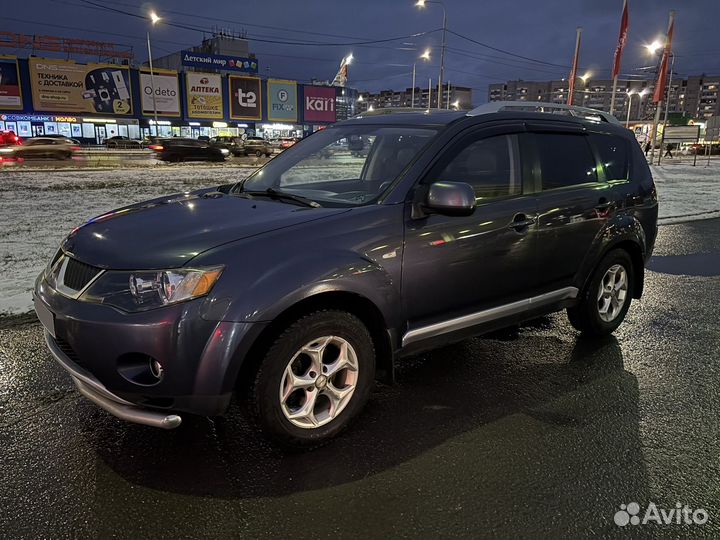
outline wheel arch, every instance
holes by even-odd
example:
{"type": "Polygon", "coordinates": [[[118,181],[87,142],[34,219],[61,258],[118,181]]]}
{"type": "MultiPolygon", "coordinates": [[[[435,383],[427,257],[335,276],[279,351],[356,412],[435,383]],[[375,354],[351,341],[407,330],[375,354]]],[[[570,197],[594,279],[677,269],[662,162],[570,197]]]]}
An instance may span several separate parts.
{"type": "Polygon", "coordinates": [[[357,293],[339,290],[321,292],[304,298],[287,307],[274,318],[262,331],[253,342],[241,365],[236,384],[240,386],[250,379],[251,374],[256,369],[276,337],[291,323],[306,314],[325,309],[335,309],[345,311],[354,315],[366,326],[372,338],[376,353],[376,379],[389,383],[394,381],[394,347],[392,335],[382,312],[370,299],[357,293]]]}

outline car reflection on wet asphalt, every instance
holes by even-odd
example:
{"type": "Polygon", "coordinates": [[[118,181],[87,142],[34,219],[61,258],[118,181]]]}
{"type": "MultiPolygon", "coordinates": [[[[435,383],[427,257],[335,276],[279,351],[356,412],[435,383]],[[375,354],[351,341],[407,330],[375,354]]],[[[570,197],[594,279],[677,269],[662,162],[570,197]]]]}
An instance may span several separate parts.
{"type": "Polygon", "coordinates": [[[612,521],[621,504],[655,502],[671,508],[678,502],[707,509],[711,519],[706,525],[638,526],[631,531],[637,537],[718,537],[718,496],[720,352],[720,219],[661,227],[642,300],[634,302],[627,319],[613,337],[599,341],[582,340],[561,313],[479,339],[472,339],[401,363],[394,386],[378,385],[364,413],[346,433],[329,445],[310,453],[286,454],[270,446],[244,420],[239,402],[224,419],[188,418],[178,430],[166,431],[121,422],[82,398],[46,350],[39,325],[32,316],[0,318],[0,486],[0,538],[341,537],[459,537],[616,536],[628,534],[612,521]]]}

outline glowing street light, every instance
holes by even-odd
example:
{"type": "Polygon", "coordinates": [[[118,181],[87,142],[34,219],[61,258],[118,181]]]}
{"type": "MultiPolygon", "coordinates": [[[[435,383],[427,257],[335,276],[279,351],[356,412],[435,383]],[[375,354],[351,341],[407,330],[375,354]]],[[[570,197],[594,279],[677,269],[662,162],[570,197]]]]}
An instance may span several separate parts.
{"type": "MultiPolygon", "coordinates": [[[[412,86],[411,95],[411,108],[414,108],[414,102],[416,82],[416,66],[417,62],[414,62],[413,65],[412,86]]],[[[428,48],[420,55],[419,59],[426,61],[430,61],[431,50],[432,49],[428,48]]]]}
{"type": "Polygon", "coordinates": [[[660,40],[656,40],[649,44],[646,44],[645,47],[647,51],[650,55],[655,55],[659,50],[663,48],[663,44],[660,40]]]}
{"type": "MultiPolygon", "coordinates": [[[[158,128],[158,121],[156,101],[156,91],[154,81],[154,73],[151,48],[150,35],[150,31],[148,28],[147,33],[147,43],[152,89],[152,99],[153,105],[156,135],[159,135],[158,128]]],[[[161,19],[153,9],[149,13],[149,18],[151,22],[151,26],[154,27],[161,19]]]]}
{"type": "MultiPolygon", "coordinates": [[[[447,12],[443,0],[417,0],[415,6],[422,9],[426,7],[430,3],[439,5],[443,11],[442,39],[440,57],[440,69],[438,81],[438,109],[442,109],[442,92],[443,88],[442,83],[444,77],[445,63],[445,56],[447,36],[447,12]]],[[[431,107],[429,103],[427,107],[431,107]]]]}
{"type": "Polygon", "coordinates": [[[584,82],[582,83],[587,83],[587,82],[590,78],[592,75],[593,74],[589,71],[584,74],[585,75],[580,76],[580,79],[584,82]]]}
{"type": "Polygon", "coordinates": [[[354,59],[353,53],[351,53],[345,57],[344,61],[345,65],[350,65],[354,59]]]}
{"type": "Polygon", "coordinates": [[[452,103],[452,107],[456,109],[460,109],[459,108],[460,103],[459,100],[456,100],[452,103]]]}

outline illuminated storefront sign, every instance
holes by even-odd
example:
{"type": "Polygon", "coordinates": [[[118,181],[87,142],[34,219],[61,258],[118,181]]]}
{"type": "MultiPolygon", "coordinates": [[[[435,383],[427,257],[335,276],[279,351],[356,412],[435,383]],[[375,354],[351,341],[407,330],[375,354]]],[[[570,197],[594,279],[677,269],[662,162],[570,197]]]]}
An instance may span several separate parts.
{"type": "Polygon", "coordinates": [[[79,64],[69,61],[35,58],[29,58],[28,63],[32,92],[33,108],[38,111],[48,111],[128,115],[132,114],[132,101],[130,91],[130,81],[128,67],[99,64],[79,64]]]}

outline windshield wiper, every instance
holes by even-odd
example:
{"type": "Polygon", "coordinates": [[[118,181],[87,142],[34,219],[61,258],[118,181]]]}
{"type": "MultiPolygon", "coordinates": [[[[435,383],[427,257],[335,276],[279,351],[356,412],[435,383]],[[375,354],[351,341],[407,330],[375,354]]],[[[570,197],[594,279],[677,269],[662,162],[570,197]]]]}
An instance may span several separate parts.
{"type": "Polygon", "coordinates": [[[265,190],[254,191],[250,190],[243,190],[237,193],[238,196],[247,196],[251,198],[261,196],[269,197],[269,198],[277,200],[286,200],[296,202],[308,207],[317,208],[321,207],[322,205],[308,198],[288,192],[276,190],[275,188],[270,187],[265,190]]]}

